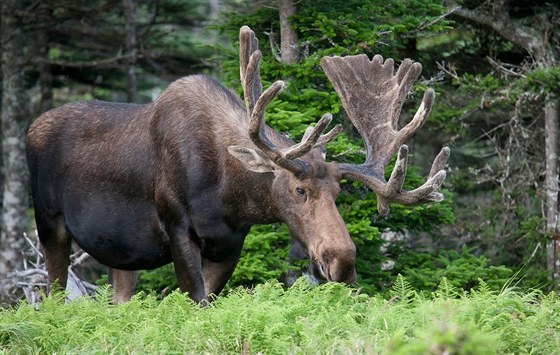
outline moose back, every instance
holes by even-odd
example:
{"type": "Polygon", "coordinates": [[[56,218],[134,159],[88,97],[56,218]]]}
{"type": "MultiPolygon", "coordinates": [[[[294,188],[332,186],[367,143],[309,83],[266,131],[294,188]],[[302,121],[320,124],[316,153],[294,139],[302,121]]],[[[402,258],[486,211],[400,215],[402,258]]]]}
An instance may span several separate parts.
{"type": "Polygon", "coordinates": [[[410,205],[443,199],[438,190],[445,177],[444,167],[450,151],[445,147],[436,158],[425,184],[412,191],[402,191],[408,148],[403,143],[425,122],[435,95],[429,88],[415,117],[402,130],[397,127],[401,106],[410,88],[421,72],[420,64],[405,59],[395,74],[393,61],[376,56],[370,61],[365,55],[322,58],[322,67],[340,97],[349,118],[363,138],[368,152],[362,165],[340,164],[324,161],[324,146],[341,131],[340,125],[324,133],[332,117],[327,114],[296,143],[264,124],[264,112],[269,103],[285,86],[280,80],[263,92],[259,72],[260,52],[255,34],[246,25],[240,29],[240,64],[244,101],[209,77],[197,75],[176,80],[152,104],[140,105],[93,101],[68,104],[44,113],[30,126],[27,137],[27,154],[38,233],[45,255],[50,282],[66,286],[72,239],[94,258],[109,268],[117,302],[127,301],[133,294],[138,270],[156,268],[173,261],[181,290],[198,302],[222,290],[237,264],[245,237],[252,225],[284,221],[290,230],[293,246],[310,259],[310,273],[323,280],[351,283],[355,281],[355,247],[335,204],[341,178],[362,182],[378,195],[378,211],[387,214],[390,201],[410,205]],[[384,179],[384,168],[398,149],[397,162],[389,180],[384,179]]]}

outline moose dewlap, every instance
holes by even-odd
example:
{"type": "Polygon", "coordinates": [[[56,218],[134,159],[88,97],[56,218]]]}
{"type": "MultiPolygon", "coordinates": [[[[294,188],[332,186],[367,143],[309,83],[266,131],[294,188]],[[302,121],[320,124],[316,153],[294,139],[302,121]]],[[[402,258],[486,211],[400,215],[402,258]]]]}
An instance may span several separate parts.
{"type": "Polygon", "coordinates": [[[409,205],[444,199],[438,191],[445,177],[444,167],[450,151],[445,147],[436,158],[425,184],[412,191],[403,191],[408,149],[404,142],[422,126],[432,106],[435,92],[427,90],[421,105],[411,122],[399,131],[397,124],[404,99],[422,70],[420,64],[405,59],[395,74],[393,60],[376,56],[370,61],[366,55],[323,58],[321,65],[339,96],[350,120],[362,136],[368,156],[362,165],[342,164],[324,161],[324,146],[341,131],[340,125],[324,133],[332,117],[327,114],[296,143],[265,124],[264,113],[269,102],[280,93],[284,85],[280,80],[263,92],[259,72],[260,52],[255,34],[245,25],[240,31],[240,62],[244,104],[231,92],[209,77],[198,75],[175,80],[152,104],[140,105],[93,101],[68,104],[44,113],[31,125],[27,137],[27,153],[38,234],[45,254],[50,283],[57,281],[62,288],[66,286],[71,240],[75,241],[90,255],[109,268],[117,302],[127,301],[135,290],[136,270],[156,268],[173,261],[181,290],[198,302],[220,292],[230,277],[238,261],[245,237],[252,225],[284,221],[291,233],[293,249],[310,259],[310,273],[323,280],[350,283],[356,280],[355,261],[356,250],[335,204],[341,178],[359,181],[377,194],[379,212],[385,215],[391,202],[409,205]],[[397,162],[388,182],[384,177],[384,168],[398,150],[397,162]]]}

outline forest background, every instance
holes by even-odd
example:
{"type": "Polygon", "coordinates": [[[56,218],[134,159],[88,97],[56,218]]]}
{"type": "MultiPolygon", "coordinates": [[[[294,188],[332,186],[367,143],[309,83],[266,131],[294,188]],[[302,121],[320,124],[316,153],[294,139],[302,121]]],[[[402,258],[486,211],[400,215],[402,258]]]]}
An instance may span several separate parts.
{"type": "MultiPolygon", "coordinates": [[[[411,208],[393,205],[387,218],[377,214],[375,195],[358,184],[345,183],[337,203],[357,248],[358,285],[367,293],[385,292],[400,273],[417,289],[431,292],[445,276],[456,288],[472,289],[482,280],[490,287],[501,288],[507,279],[522,287],[557,291],[560,277],[559,247],[558,160],[560,24],[560,6],[553,1],[443,1],[421,0],[395,1],[253,1],[213,0],[33,1],[3,0],[1,11],[2,95],[0,180],[2,208],[0,214],[0,303],[11,303],[23,296],[18,285],[26,284],[24,268],[39,261],[32,256],[35,241],[25,159],[24,135],[29,122],[46,110],[73,101],[95,99],[144,103],[153,100],[170,82],[182,76],[197,73],[210,74],[240,94],[237,43],[238,28],[248,24],[259,36],[264,58],[260,72],[265,85],[279,79],[287,80],[288,88],[268,109],[266,122],[298,139],[308,125],[328,111],[347,128],[328,148],[329,160],[361,163],[364,157],[361,139],[346,120],[338,98],[318,65],[325,55],[380,54],[399,62],[409,57],[423,64],[423,73],[403,109],[402,122],[409,120],[425,89],[432,86],[437,94],[431,117],[410,144],[413,154],[406,187],[417,186],[440,148],[448,144],[452,153],[444,186],[445,202],[411,208]]],[[[250,285],[296,273],[288,258],[289,234],[281,224],[254,227],[246,240],[243,255],[229,286],[250,285]]],[[[140,288],[165,293],[177,285],[171,267],[142,273],[140,288]]],[[[77,272],[96,281],[100,268],[92,260],[75,267],[77,272]]]]}

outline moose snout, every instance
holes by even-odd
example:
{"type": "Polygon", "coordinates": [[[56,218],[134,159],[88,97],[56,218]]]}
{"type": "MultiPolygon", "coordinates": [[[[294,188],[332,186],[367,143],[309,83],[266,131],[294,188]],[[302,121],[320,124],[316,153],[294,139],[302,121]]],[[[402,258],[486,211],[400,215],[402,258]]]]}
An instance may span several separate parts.
{"type": "Polygon", "coordinates": [[[329,261],[326,267],[327,267],[326,277],[328,281],[343,282],[347,284],[351,284],[355,282],[357,277],[355,266],[355,259],[336,258],[329,261]]]}
{"type": "Polygon", "coordinates": [[[331,250],[327,250],[323,253],[319,267],[322,275],[327,281],[342,282],[349,284],[355,283],[357,276],[355,266],[355,255],[356,253],[354,244],[352,244],[344,247],[331,250]]]}

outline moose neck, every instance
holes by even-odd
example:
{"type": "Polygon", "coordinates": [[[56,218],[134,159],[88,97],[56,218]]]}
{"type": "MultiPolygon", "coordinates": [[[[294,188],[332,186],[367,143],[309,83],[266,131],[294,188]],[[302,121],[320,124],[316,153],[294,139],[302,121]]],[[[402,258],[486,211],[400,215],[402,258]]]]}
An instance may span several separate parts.
{"type": "MultiPolygon", "coordinates": [[[[273,191],[273,186],[275,178],[275,174],[271,172],[263,173],[252,172],[243,167],[239,161],[229,155],[227,162],[228,168],[234,174],[230,174],[230,178],[223,182],[228,186],[223,190],[226,191],[224,198],[230,206],[229,216],[237,221],[242,221],[251,225],[256,224],[265,224],[277,222],[282,222],[279,209],[273,191]]],[[[267,137],[275,144],[280,147],[288,146],[295,143],[288,138],[282,135],[265,125],[264,127],[267,137]]]]}
{"type": "Polygon", "coordinates": [[[259,224],[265,224],[279,222],[276,204],[272,197],[271,190],[274,178],[272,173],[261,174],[249,172],[241,185],[232,190],[236,192],[227,196],[228,201],[235,201],[229,214],[235,221],[248,225],[259,224]]]}

